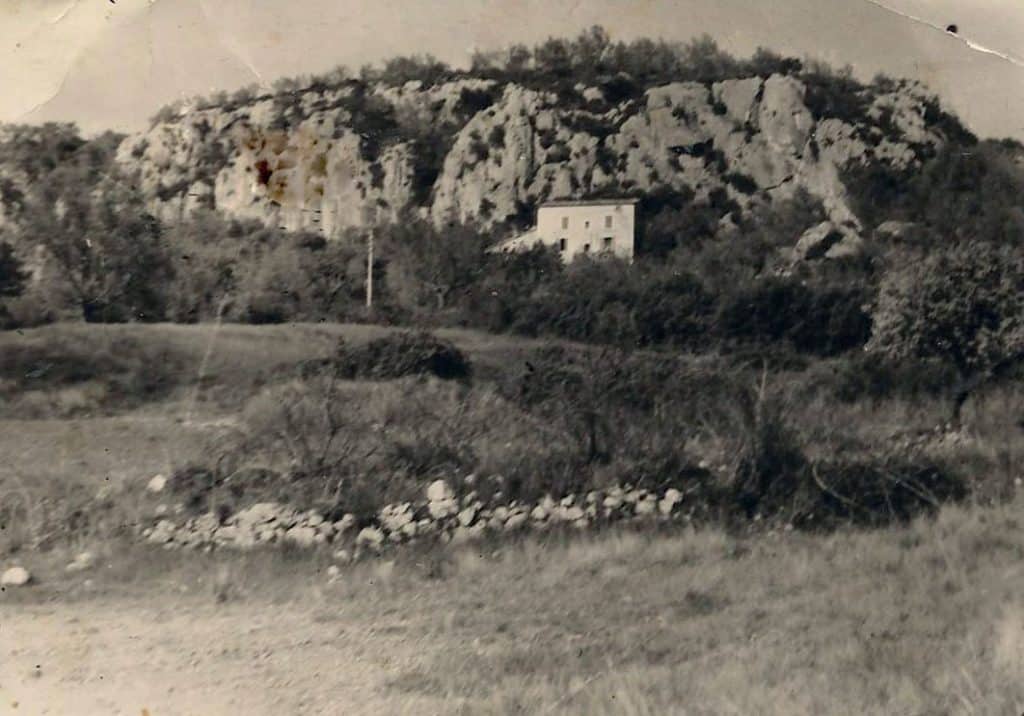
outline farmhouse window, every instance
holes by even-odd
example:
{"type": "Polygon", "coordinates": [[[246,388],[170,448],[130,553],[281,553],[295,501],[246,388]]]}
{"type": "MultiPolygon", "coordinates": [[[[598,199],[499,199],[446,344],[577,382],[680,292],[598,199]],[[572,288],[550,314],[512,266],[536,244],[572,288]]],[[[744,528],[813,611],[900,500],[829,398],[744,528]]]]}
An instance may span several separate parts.
{"type": "Polygon", "coordinates": [[[607,250],[612,248],[613,242],[613,237],[604,237],[603,242],[603,248],[607,250]]]}
{"type": "Polygon", "coordinates": [[[563,252],[566,250],[567,246],[567,240],[566,238],[563,238],[559,239],[559,251],[563,252]]]}
{"type": "Polygon", "coordinates": [[[605,217],[605,228],[612,228],[613,224],[613,218],[610,214],[605,217]]]}
{"type": "Polygon", "coordinates": [[[567,217],[562,217],[562,228],[564,229],[568,229],[569,227],[569,218],[567,217]]]}

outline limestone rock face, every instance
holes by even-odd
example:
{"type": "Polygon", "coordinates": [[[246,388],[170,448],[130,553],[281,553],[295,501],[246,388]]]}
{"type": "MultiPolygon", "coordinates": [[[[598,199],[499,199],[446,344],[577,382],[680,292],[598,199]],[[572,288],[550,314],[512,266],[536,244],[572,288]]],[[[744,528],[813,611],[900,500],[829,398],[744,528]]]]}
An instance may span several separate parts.
{"type": "Polygon", "coordinates": [[[801,188],[822,201],[830,222],[859,232],[841,177],[850,163],[877,161],[906,168],[943,140],[927,123],[928,96],[918,85],[903,83],[872,91],[863,121],[815,117],[804,83],[796,76],[774,75],[713,83],[677,82],[649,89],[641,96],[612,106],[597,87],[576,87],[578,101],[514,84],[467,78],[427,87],[416,81],[397,87],[350,84],[335,89],[300,91],[289,100],[265,97],[245,105],[193,111],[123,141],[117,159],[138,182],[157,216],[175,221],[205,207],[233,216],[337,238],[348,229],[414,212],[441,226],[450,221],[469,222],[485,229],[531,215],[535,204],[550,199],[578,198],[601,192],[685,191],[699,201],[723,192],[742,209],[792,198],[801,188]],[[438,155],[424,160],[423,136],[430,136],[438,155]]]}

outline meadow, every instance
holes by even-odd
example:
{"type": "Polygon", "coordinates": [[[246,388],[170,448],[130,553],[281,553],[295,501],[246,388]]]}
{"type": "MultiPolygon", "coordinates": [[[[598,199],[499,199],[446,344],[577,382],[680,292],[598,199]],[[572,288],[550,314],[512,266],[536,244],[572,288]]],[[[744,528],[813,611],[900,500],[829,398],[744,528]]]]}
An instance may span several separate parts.
{"type": "MultiPolygon", "coordinates": [[[[129,528],[141,518],[141,489],[151,476],[208,459],[218,437],[247,426],[254,400],[293,380],[298,365],[330,355],[340,337],[356,348],[394,329],[349,325],[225,326],[84,326],[63,324],[1,335],[0,492],[3,496],[2,564],[22,563],[33,572],[33,586],[0,594],[5,637],[0,654],[0,704],[36,712],[124,713],[260,713],[1009,714],[1024,710],[1024,577],[1019,485],[1021,393],[1012,383],[996,386],[968,404],[960,431],[941,427],[948,407],[940,396],[897,395],[845,402],[832,398],[823,377],[844,370],[838,363],[774,370],[770,376],[789,396],[784,417],[807,459],[820,466],[851,450],[860,459],[879,447],[945,465],[971,489],[963,500],[870,530],[844,523],[795,530],[785,511],[760,521],[724,520],[640,530],[627,526],[571,535],[555,532],[481,541],[460,547],[422,543],[342,567],[334,577],[330,549],[186,553],[139,544],[129,528]],[[97,556],[94,569],[70,574],[64,566],[83,549],[97,556]],[[216,663],[217,680],[202,676],[216,663]]],[[[472,387],[448,388],[420,380],[345,381],[349,412],[367,411],[366,395],[405,401],[490,390],[547,347],[541,342],[454,329],[435,333],[463,350],[473,366],[472,387]]],[[[693,407],[699,427],[680,441],[696,454],[721,455],[731,447],[727,421],[693,407]]],[[[713,392],[716,358],[687,357],[697,382],[713,392]]],[[[500,430],[518,424],[519,409],[499,402],[490,419],[500,430]]],[[[619,464],[612,459],[589,476],[598,481],[619,464]]],[[[765,378],[762,369],[743,370],[742,380],[765,378]]],[[[462,437],[493,442],[493,436],[475,431],[462,437]]],[[[703,405],[697,393],[680,398],[690,406],[703,405]]]]}

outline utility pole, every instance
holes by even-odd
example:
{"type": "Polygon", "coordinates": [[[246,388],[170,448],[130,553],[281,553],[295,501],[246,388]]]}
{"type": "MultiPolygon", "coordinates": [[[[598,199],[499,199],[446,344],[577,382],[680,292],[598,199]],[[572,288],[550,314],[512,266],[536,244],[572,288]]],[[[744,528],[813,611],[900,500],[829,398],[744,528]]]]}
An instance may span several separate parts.
{"type": "Polygon", "coordinates": [[[368,311],[372,309],[373,293],[373,277],[374,245],[375,237],[377,230],[377,221],[378,209],[376,205],[372,204],[363,206],[363,220],[368,229],[367,240],[367,264],[366,289],[366,307],[368,311]]]}
{"type": "Polygon", "coordinates": [[[373,273],[374,251],[374,235],[376,231],[376,225],[370,227],[370,231],[368,239],[367,260],[366,300],[366,305],[367,309],[372,309],[373,291],[373,273]]]}

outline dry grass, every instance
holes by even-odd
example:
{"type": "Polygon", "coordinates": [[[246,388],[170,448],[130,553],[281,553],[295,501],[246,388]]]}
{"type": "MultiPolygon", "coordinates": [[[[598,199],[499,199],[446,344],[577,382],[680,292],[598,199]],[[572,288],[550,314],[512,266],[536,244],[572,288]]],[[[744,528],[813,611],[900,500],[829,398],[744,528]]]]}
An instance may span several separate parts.
{"type": "MultiPolygon", "coordinates": [[[[780,532],[744,541],[711,529],[658,535],[616,531],[599,536],[531,538],[516,544],[489,544],[455,550],[411,552],[346,568],[337,584],[327,584],[328,553],[257,552],[245,555],[191,555],[109,544],[95,572],[68,578],[57,563],[34,565],[41,582],[33,591],[5,597],[24,603],[57,599],[73,612],[98,607],[134,613],[160,594],[162,607],[195,612],[194,634],[177,638],[204,643],[204,619],[283,609],[293,617],[280,639],[298,643],[325,630],[378,635],[370,656],[378,682],[375,697],[386,698],[390,712],[489,714],[534,713],[625,714],[1018,714],[1024,707],[1024,565],[1024,539],[1016,503],[999,508],[947,507],[936,520],[922,520],[906,528],[816,536],[780,532]]],[[[327,691],[345,675],[320,674],[317,688],[327,691]]]]}
{"type": "MultiPolygon", "coordinates": [[[[825,537],[777,532],[741,539],[714,529],[644,535],[623,530],[570,538],[551,536],[451,550],[423,549],[345,568],[339,582],[327,584],[328,552],[269,551],[183,555],[108,538],[108,525],[81,530],[76,540],[54,551],[18,554],[39,582],[31,589],[0,594],[5,614],[30,614],[38,603],[132,619],[142,632],[105,632],[108,647],[130,650],[145,642],[147,664],[176,662],[161,644],[187,648],[209,642],[212,624],[244,634],[252,615],[287,614],[288,629],[264,637],[341,651],[347,634],[358,636],[364,665],[375,675],[374,686],[357,686],[336,652],[336,670],[305,671],[301,660],[277,667],[303,687],[277,688],[274,713],[314,712],[289,699],[305,688],[332,714],[349,689],[372,689],[381,713],[778,714],[1020,714],[1024,710],[1024,541],[1020,499],[995,506],[946,506],[935,519],[873,532],[843,531],[825,537]],[[154,604],[190,619],[176,621],[174,641],[161,641],[143,630],[161,628],[150,612],[154,604]],[[81,548],[95,552],[99,564],[87,573],[66,575],[63,565],[81,548]]],[[[0,556],[25,543],[45,521],[42,511],[77,491],[92,496],[106,485],[132,484],[201,456],[231,400],[249,398],[256,384],[295,362],[327,352],[340,335],[352,344],[381,334],[384,328],[329,326],[200,326],[64,327],[28,332],[63,331],[87,341],[92,331],[130,332],[141,340],[162,342],[186,357],[191,377],[181,392],[127,415],[66,420],[7,420],[0,422],[0,505],[13,513],[0,534],[0,556]]],[[[794,418],[820,455],[838,448],[836,436],[849,435],[864,445],[881,445],[895,433],[931,429],[944,406],[894,400],[875,405],[803,404],[794,418]]],[[[988,481],[1011,486],[1023,458],[1018,421],[1024,394],[1008,389],[990,393],[968,409],[970,444],[948,449],[963,465],[984,467],[988,481]]],[[[474,364],[498,367],[526,345],[522,341],[466,332],[439,332],[469,352],[474,364]]],[[[218,688],[214,681],[174,680],[178,693],[218,688]]],[[[132,522],[136,504],[116,504],[105,520],[132,522]]],[[[5,334],[0,349],[20,338],[5,334]]],[[[270,688],[247,680],[245,689],[270,688]]]]}

